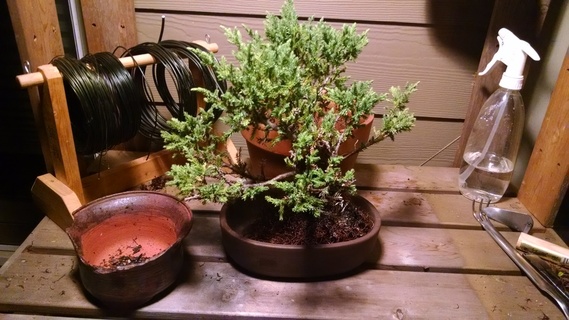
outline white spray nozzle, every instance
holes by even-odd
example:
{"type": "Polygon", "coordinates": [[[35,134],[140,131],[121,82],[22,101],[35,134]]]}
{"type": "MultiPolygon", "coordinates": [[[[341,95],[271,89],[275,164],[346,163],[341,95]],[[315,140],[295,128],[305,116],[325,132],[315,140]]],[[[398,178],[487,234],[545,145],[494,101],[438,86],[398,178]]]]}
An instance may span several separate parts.
{"type": "Polygon", "coordinates": [[[517,90],[521,89],[523,82],[523,73],[527,56],[529,55],[533,60],[538,61],[540,60],[538,53],[533,49],[529,43],[520,39],[514,34],[506,28],[501,28],[498,33],[497,40],[498,40],[499,48],[491,60],[483,71],[478,74],[481,75],[485,75],[494,65],[498,60],[508,66],[500,82],[500,86],[508,89],[517,90]]]}

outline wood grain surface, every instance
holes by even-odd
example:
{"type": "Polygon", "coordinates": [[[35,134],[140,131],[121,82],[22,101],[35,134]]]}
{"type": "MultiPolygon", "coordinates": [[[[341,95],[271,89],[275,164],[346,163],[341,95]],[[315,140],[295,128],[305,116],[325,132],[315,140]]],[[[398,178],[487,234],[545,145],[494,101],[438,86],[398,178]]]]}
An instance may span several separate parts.
{"type": "MultiPolygon", "coordinates": [[[[191,204],[195,216],[194,227],[184,241],[186,256],[183,272],[173,287],[127,317],[174,319],[198,317],[217,318],[260,317],[270,319],[294,318],[317,319],[383,319],[387,318],[462,319],[543,318],[560,319],[562,315],[555,305],[537,290],[473,218],[469,210],[470,202],[456,192],[457,168],[358,165],[359,178],[365,175],[360,192],[381,211],[382,223],[377,246],[363,267],[349,275],[315,281],[281,281],[255,278],[236,268],[226,258],[221,242],[218,215],[219,205],[191,204]]],[[[0,312],[73,317],[108,317],[117,315],[103,309],[83,291],[78,274],[75,253],[67,234],[46,217],[25,242],[0,270],[0,312]]],[[[557,234],[537,223],[532,235],[563,246],[557,234]]],[[[502,207],[526,211],[516,198],[509,198],[497,204],[502,207]]],[[[520,233],[497,227],[510,243],[514,244],[520,233]]]]}

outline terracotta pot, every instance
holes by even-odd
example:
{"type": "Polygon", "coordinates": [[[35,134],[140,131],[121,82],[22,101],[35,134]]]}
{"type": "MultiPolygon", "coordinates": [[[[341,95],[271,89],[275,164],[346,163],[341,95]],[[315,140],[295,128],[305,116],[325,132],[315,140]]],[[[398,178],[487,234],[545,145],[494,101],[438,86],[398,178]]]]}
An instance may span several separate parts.
{"type": "MultiPolygon", "coordinates": [[[[280,174],[292,171],[291,168],[287,167],[284,160],[290,153],[292,145],[291,141],[287,140],[283,140],[274,145],[270,142],[266,143],[261,141],[265,138],[265,132],[258,129],[253,137],[253,129],[249,128],[240,132],[246,141],[249,154],[249,169],[252,174],[258,176],[263,176],[267,179],[271,179],[280,174]]],[[[342,155],[348,154],[355,149],[357,144],[368,140],[373,125],[374,115],[370,115],[362,122],[363,126],[354,130],[352,134],[354,135],[341,144],[338,152],[342,155]]],[[[358,154],[355,154],[350,157],[343,160],[341,167],[343,173],[355,167],[358,154]]],[[[277,134],[275,131],[270,131],[267,138],[271,140],[276,138],[277,134]]],[[[342,130],[340,123],[336,128],[342,130]]]]}
{"type": "Polygon", "coordinates": [[[222,233],[222,244],[230,260],[238,266],[254,275],[276,278],[316,278],[341,275],[353,270],[359,266],[369,258],[378,242],[378,235],[381,222],[379,213],[375,207],[363,197],[354,196],[353,201],[364,210],[370,214],[374,221],[374,225],[371,231],[363,237],[345,242],[310,246],[273,244],[254,240],[242,236],[243,231],[260,215],[266,214],[266,210],[273,209],[261,198],[249,201],[237,201],[223,206],[220,215],[220,222],[222,233]]]}
{"type": "MultiPolygon", "coordinates": [[[[373,127],[374,116],[375,115],[371,114],[362,122],[362,126],[358,128],[353,131],[353,136],[349,138],[343,143],[339,146],[339,154],[345,155],[351,152],[356,149],[357,144],[368,141],[371,131],[372,125],[373,127]]],[[[356,163],[358,154],[356,153],[350,157],[343,160],[341,164],[341,168],[343,172],[353,169],[356,163]]]]}
{"type": "Polygon", "coordinates": [[[254,132],[252,128],[249,128],[240,132],[246,141],[249,154],[249,171],[255,176],[263,176],[267,179],[270,179],[279,175],[280,174],[292,171],[291,168],[287,167],[284,161],[285,158],[290,155],[290,152],[292,145],[290,140],[283,140],[274,145],[269,142],[263,142],[260,140],[267,138],[271,140],[275,139],[277,136],[277,131],[270,131],[265,138],[265,132],[261,130],[254,132]]]}
{"type": "Polygon", "coordinates": [[[147,302],[173,284],[181,269],[184,255],[182,240],[189,232],[193,223],[191,210],[185,203],[172,196],[152,191],[132,191],[112,195],[95,200],[75,211],[73,225],[66,230],[73,243],[78,257],[80,278],[85,289],[105,306],[111,308],[130,309],[138,307],[147,302]]]}

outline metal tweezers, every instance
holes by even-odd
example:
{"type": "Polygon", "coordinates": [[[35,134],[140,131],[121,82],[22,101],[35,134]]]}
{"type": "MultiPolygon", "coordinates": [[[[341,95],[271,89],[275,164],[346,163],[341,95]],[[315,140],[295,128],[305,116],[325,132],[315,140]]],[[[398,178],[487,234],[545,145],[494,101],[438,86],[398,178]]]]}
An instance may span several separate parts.
{"type": "Polygon", "coordinates": [[[569,299],[563,288],[558,287],[552,279],[551,275],[548,276],[545,270],[539,271],[514,248],[495,228],[489,218],[483,211],[484,202],[483,199],[477,209],[476,206],[476,201],[473,201],[473,213],[474,217],[509,257],[526,275],[534,284],[540,290],[554,299],[563,313],[566,319],[569,319],[569,299]]]}

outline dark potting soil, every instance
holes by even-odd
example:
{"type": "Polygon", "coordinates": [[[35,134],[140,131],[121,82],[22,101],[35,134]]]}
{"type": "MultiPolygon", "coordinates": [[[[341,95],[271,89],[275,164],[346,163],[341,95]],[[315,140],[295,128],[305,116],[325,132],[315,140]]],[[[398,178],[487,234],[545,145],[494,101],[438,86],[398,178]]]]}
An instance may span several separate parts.
{"type": "Polygon", "coordinates": [[[103,259],[102,267],[109,269],[114,269],[117,267],[140,263],[144,262],[149,259],[145,253],[141,253],[142,247],[138,244],[135,246],[131,246],[127,247],[127,252],[122,251],[124,250],[119,249],[113,254],[108,256],[108,260],[103,259]]]}
{"type": "Polygon", "coordinates": [[[165,188],[166,182],[170,179],[165,175],[163,175],[155,178],[148,182],[141,184],[139,187],[140,190],[153,191],[160,191],[165,188]]]}
{"type": "Polygon", "coordinates": [[[360,238],[369,232],[373,227],[374,222],[371,217],[357,206],[350,203],[343,209],[336,207],[330,206],[318,217],[303,213],[286,212],[283,216],[283,220],[279,220],[278,214],[275,209],[274,214],[265,214],[251,224],[244,232],[244,236],[254,240],[277,244],[302,245],[328,244],[342,242],[360,238]]]}

